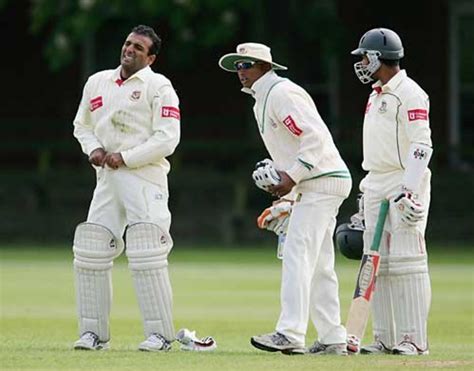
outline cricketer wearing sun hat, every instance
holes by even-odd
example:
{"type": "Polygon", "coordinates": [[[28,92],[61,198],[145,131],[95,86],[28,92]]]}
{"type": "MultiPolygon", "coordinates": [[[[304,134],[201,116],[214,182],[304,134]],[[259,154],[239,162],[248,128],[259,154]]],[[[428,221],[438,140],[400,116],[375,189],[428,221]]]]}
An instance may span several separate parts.
{"type": "Polygon", "coordinates": [[[265,62],[271,64],[273,70],[287,70],[287,67],[274,62],[273,62],[270,48],[262,44],[256,43],[244,43],[237,46],[237,53],[230,53],[223,56],[219,61],[220,67],[227,71],[232,72],[237,72],[235,65],[236,62],[243,61],[258,61],[265,62]]]}
{"type": "Polygon", "coordinates": [[[272,160],[266,160],[280,176],[279,182],[270,186],[267,191],[278,197],[295,199],[290,216],[283,252],[281,291],[281,313],[274,332],[251,337],[251,344],[259,349],[272,352],[280,351],[286,354],[305,353],[305,337],[310,316],[318,332],[319,340],[308,352],[322,354],[346,354],[346,332],[340,321],[340,310],[337,278],[334,268],[334,249],[332,239],[338,210],[344,199],[349,195],[352,184],[350,174],[335,145],[328,129],[319,114],[312,98],[305,90],[290,80],[277,75],[276,70],[287,70],[285,66],[274,62],[269,47],[258,43],[244,43],[237,46],[236,53],[227,54],[220,58],[219,65],[224,70],[236,73],[243,87],[242,91],[249,94],[255,99],[254,114],[261,137],[272,160]]]}

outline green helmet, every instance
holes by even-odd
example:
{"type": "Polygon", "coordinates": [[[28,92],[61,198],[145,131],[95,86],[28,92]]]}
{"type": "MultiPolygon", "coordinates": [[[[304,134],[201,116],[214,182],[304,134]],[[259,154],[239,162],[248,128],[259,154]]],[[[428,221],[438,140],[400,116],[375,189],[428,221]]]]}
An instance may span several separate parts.
{"type": "Polygon", "coordinates": [[[361,56],[370,51],[375,51],[379,53],[379,58],[389,60],[398,60],[404,57],[404,49],[400,37],[392,30],[384,28],[375,28],[365,33],[360,40],[358,48],[352,51],[351,54],[361,56]]]}
{"type": "Polygon", "coordinates": [[[364,229],[360,226],[353,223],[343,223],[337,227],[335,234],[336,244],[342,254],[346,257],[350,259],[356,260],[360,260],[363,254],[363,233],[364,229]]]}

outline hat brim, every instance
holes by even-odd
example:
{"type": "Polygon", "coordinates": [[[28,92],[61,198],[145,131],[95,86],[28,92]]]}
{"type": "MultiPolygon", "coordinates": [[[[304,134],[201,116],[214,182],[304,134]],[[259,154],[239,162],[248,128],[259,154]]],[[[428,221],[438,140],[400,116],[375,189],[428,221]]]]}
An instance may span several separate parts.
{"type": "Polygon", "coordinates": [[[287,67],[273,62],[240,54],[235,53],[231,53],[225,55],[221,57],[218,63],[221,68],[227,71],[232,72],[237,72],[234,64],[238,61],[248,60],[253,61],[259,61],[271,64],[272,65],[272,69],[277,70],[287,70],[287,67]]]}

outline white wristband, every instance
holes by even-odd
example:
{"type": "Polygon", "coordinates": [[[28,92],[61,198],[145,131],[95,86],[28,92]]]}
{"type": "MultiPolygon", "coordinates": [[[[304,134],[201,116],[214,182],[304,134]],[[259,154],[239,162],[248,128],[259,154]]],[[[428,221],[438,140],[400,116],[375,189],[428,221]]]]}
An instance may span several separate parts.
{"type": "Polygon", "coordinates": [[[425,144],[419,143],[411,143],[408,155],[406,161],[406,166],[404,175],[403,180],[403,186],[408,190],[413,192],[417,192],[423,176],[427,167],[433,152],[433,149],[429,146],[425,144]]]}

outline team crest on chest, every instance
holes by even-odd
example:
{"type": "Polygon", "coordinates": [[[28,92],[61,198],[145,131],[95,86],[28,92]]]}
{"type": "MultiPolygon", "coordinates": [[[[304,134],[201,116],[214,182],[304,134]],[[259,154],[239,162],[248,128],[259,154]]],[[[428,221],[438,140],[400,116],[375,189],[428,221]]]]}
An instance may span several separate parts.
{"type": "Polygon", "coordinates": [[[133,91],[130,97],[131,100],[133,101],[137,101],[139,100],[141,95],[141,91],[135,90],[137,91],[133,91]]]}
{"type": "Polygon", "coordinates": [[[382,99],[380,107],[379,106],[378,111],[379,113],[383,113],[387,112],[387,103],[384,99],[383,101],[382,99]]]}

